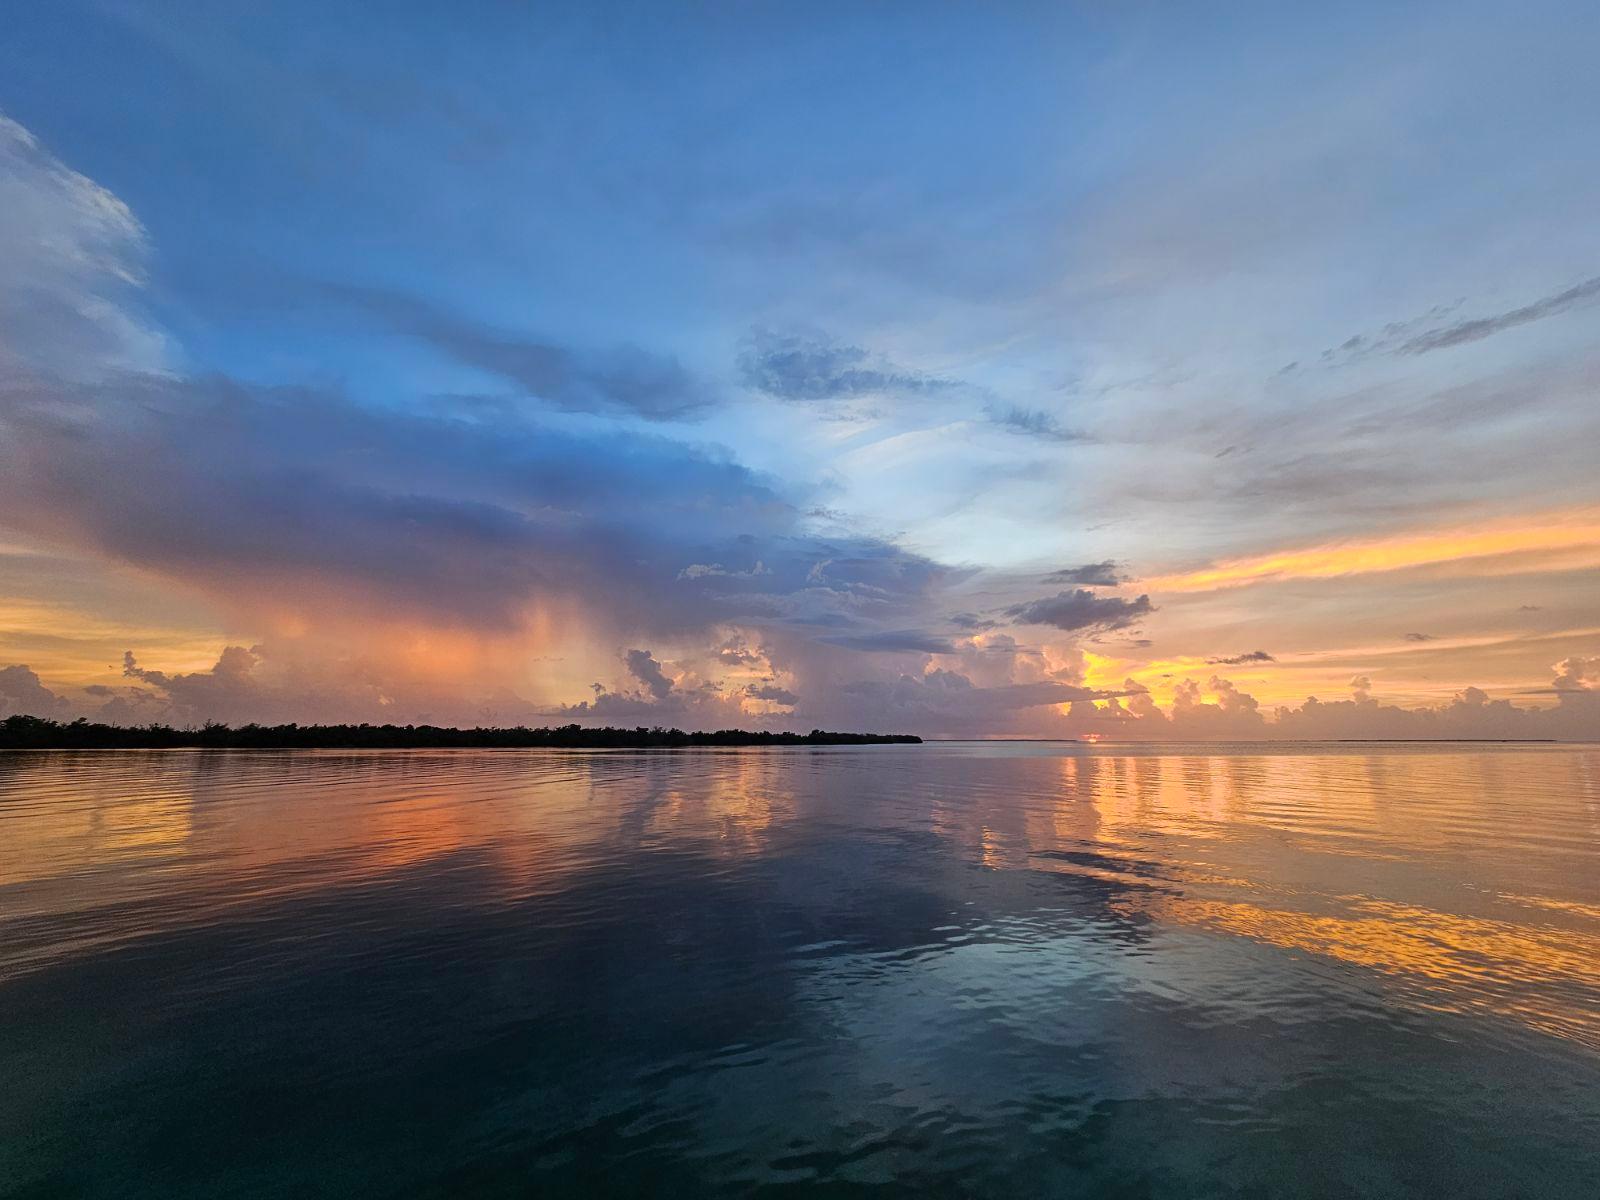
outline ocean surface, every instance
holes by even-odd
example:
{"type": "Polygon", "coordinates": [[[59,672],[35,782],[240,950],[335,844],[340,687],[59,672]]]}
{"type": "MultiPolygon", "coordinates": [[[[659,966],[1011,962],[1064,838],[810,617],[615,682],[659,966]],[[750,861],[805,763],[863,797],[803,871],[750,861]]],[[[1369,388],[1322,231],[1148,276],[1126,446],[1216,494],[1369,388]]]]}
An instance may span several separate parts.
{"type": "Polygon", "coordinates": [[[972,743],[800,750],[0,753],[0,1195],[8,1197],[310,1197],[714,1195],[1600,1198],[1600,747],[1357,745],[1135,747],[972,743]]]}

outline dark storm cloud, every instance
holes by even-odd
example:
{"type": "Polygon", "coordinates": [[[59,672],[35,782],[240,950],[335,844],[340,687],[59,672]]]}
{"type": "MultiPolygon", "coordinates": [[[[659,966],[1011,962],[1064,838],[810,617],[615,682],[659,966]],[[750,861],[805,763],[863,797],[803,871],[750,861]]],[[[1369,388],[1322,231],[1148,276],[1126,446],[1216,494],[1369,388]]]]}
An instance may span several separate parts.
{"type": "Polygon", "coordinates": [[[654,421],[668,421],[689,415],[713,402],[709,387],[673,358],[628,345],[602,350],[577,350],[467,320],[409,296],[375,289],[340,286],[327,288],[328,293],[374,315],[399,332],[412,336],[463,364],[502,377],[534,397],[562,410],[581,412],[626,412],[654,421]]]}
{"type": "Polygon", "coordinates": [[[1118,564],[1112,559],[1100,562],[1060,569],[1045,576],[1040,582],[1055,584],[1067,584],[1083,587],[1115,587],[1124,581],[1117,571],[1118,564]]]}
{"type": "Polygon", "coordinates": [[[805,531],[799,509],[769,481],[720,454],[667,439],[622,433],[578,434],[511,418],[377,411],[327,391],[252,388],[218,379],[195,381],[146,378],[100,387],[14,381],[0,388],[0,503],[10,526],[78,546],[241,604],[277,602],[338,612],[350,606],[483,629],[517,626],[531,600],[562,599],[578,604],[592,622],[651,632],[682,632],[737,618],[782,618],[801,608],[867,628],[903,626],[947,574],[939,564],[870,538],[818,539],[805,531]],[[743,577],[681,578],[684,563],[740,564],[743,577]]]}
{"type": "Polygon", "coordinates": [[[1017,623],[1049,625],[1066,632],[1092,629],[1111,630],[1128,627],[1155,610],[1148,596],[1143,594],[1132,600],[1111,596],[1099,596],[1088,590],[1079,588],[1027,603],[1011,606],[1003,611],[1017,623]]]}
{"type": "Polygon", "coordinates": [[[732,666],[754,666],[762,663],[761,657],[745,648],[742,643],[730,642],[723,645],[716,650],[716,656],[720,662],[732,666]]]}
{"type": "Polygon", "coordinates": [[[748,387],[784,401],[811,402],[841,399],[890,392],[929,392],[955,387],[956,383],[876,360],[865,348],[799,334],[780,334],[758,328],[748,337],[738,360],[741,377],[748,387]]]}
{"type": "Polygon", "coordinates": [[[663,672],[661,666],[650,651],[638,649],[630,649],[625,656],[625,663],[629,673],[643,684],[654,698],[661,701],[673,690],[674,684],[663,672]]]}
{"type": "Polygon", "coordinates": [[[764,684],[760,685],[752,684],[747,687],[746,694],[752,698],[792,707],[799,703],[799,697],[794,693],[774,684],[764,684]]]}
{"type": "Polygon", "coordinates": [[[1057,417],[1045,411],[1018,406],[991,406],[985,408],[985,415],[990,422],[1015,433],[1043,440],[1063,443],[1089,441],[1088,435],[1063,426],[1057,417]]]}
{"type": "Polygon", "coordinates": [[[1240,665],[1256,663],[1269,663],[1277,661],[1270,653],[1260,650],[1256,650],[1235,656],[1227,657],[1207,658],[1206,663],[1213,665],[1240,665]]]}

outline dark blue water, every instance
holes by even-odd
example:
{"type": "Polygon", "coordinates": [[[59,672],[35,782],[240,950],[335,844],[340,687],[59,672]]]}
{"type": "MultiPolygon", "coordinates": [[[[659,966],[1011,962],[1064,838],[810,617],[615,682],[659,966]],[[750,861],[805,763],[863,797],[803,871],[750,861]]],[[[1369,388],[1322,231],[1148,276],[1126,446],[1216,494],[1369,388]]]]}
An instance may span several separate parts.
{"type": "Polygon", "coordinates": [[[21,1197],[516,1196],[824,1194],[1157,1197],[1600,1197],[1600,752],[1593,748],[1209,747],[1159,753],[1100,747],[930,745],[756,752],[133,753],[0,755],[0,1195],[21,1197]]]}

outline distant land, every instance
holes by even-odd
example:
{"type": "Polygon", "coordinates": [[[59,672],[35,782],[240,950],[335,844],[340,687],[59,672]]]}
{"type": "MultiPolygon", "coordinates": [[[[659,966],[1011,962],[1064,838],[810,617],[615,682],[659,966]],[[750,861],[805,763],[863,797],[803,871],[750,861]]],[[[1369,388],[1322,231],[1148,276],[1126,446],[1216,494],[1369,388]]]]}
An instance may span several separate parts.
{"type": "Polygon", "coordinates": [[[708,732],[661,728],[584,728],[574,724],[550,728],[508,727],[451,728],[428,725],[247,725],[236,727],[213,723],[182,729],[160,724],[126,727],[80,720],[65,722],[19,714],[0,721],[0,749],[205,748],[258,748],[262,749],[357,748],[635,748],[716,746],[799,746],[921,743],[921,737],[905,734],[868,734],[814,730],[807,734],[730,729],[708,732]]]}

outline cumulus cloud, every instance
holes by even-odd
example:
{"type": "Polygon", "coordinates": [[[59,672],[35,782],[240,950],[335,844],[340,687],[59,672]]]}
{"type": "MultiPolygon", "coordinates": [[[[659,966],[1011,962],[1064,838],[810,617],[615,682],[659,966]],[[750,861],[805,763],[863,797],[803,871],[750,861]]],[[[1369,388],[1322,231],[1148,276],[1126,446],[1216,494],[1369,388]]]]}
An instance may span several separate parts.
{"type": "Polygon", "coordinates": [[[1193,679],[1178,680],[1171,705],[1165,711],[1130,679],[1126,698],[1111,698],[1096,706],[1075,703],[1067,725],[1077,730],[1137,739],[1253,739],[1276,740],[1401,739],[1530,739],[1595,740],[1600,734],[1600,658],[1572,658],[1557,664],[1554,691],[1559,702],[1552,706],[1517,705],[1509,699],[1492,699],[1484,689],[1467,686],[1442,705],[1405,708],[1377,700],[1370,676],[1358,675],[1350,679],[1351,699],[1328,701],[1312,696],[1299,705],[1280,706],[1269,713],[1256,700],[1225,678],[1212,676],[1203,684],[1193,679]]]}
{"type": "Polygon", "coordinates": [[[544,711],[542,717],[585,724],[673,726],[689,729],[713,729],[755,725],[769,727],[783,724],[783,716],[769,717],[747,711],[742,704],[743,693],[729,694],[702,680],[688,688],[675,685],[668,691],[616,692],[596,683],[593,698],[544,711]]]}
{"type": "Polygon", "coordinates": [[[919,675],[902,674],[890,679],[869,679],[847,682],[830,701],[830,709],[856,727],[884,731],[904,729],[946,736],[979,736],[1015,726],[1022,710],[1040,710],[1103,694],[1054,679],[980,686],[964,673],[938,669],[919,675]]]}
{"type": "Polygon", "coordinates": [[[293,648],[225,646],[211,668],[184,673],[144,668],[132,650],[124,654],[123,674],[128,686],[88,685],[76,698],[62,697],[48,710],[25,705],[19,710],[46,716],[82,716],[123,725],[159,722],[185,727],[213,720],[231,723],[434,721],[457,724],[518,722],[536,716],[536,709],[515,697],[479,688],[477,696],[445,690],[432,681],[420,685],[395,675],[391,664],[354,655],[297,654],[293,648]]]}
{"type": "Polygon", "coordinates": [[[651,652],[639,649],[632,649],[625,654],[625,662],[629,673],[643,684],[653,697],[658,700],[664,699],[673,691],[674,681],[667,677],[651,652]]]}
{"type": "Polygon", "coordinates": [[[821,337],[795,333],[781,334],[765,329],[755,329],[746,340],[739,357],[738,368],[745,386],[780,400],[792,402],[816,402],[890,393],[928,393],[956,387],[955,381],[938,378],[878,359],[863,348],[821,337]]]}
{"type": "Polygon", "coordinates": [[[1017,624],[1049,625],[1064,631],[1113,630],[1129,627],[1155,610],[1147,594],[1130,600],[1112,596],[1099,596],[1087,589],[1079,588],[1029,602],[1008,607],[1004,611],[1017,624]]]}
{"type": "Polygon", "coordinates": [[[414,297],[370,288],[331,285],[326,291],[374,315],[393,328],[470,367],[501,377],[538,399],[564,411],[628,413],[654,422],[681,419],[714,402],[712,389],[671,357],[627,345],[602,349],[578,349],[504,331],[441,310],[414,297]]]}
{"type": "Polygon", "coordinates": [[[718,661],[727,666],[746,667],[756,667],[765,664],[762,656],[749,650],[741,639],[734,638],[725,641],[716,648],[715,655],[718,661]]]}
{"type": "Polygon", "coordinates": [[[64,715],[68,708],[68,702],[43,685],[38,675],[27,666],[18,664],[0,668],[0,717],[19,714],[51,718],[64,715]]]}
{"type": "Polygon", "coordinates": [[[1555,665],[1556,677],[1551,685],[1556,691],[1564,693],[1575,693],[1600,690],[1600,655],[1590,656],[1570,656],[1555,665]]]}

